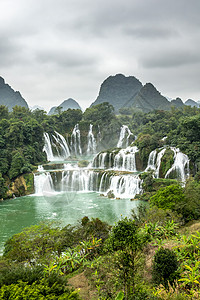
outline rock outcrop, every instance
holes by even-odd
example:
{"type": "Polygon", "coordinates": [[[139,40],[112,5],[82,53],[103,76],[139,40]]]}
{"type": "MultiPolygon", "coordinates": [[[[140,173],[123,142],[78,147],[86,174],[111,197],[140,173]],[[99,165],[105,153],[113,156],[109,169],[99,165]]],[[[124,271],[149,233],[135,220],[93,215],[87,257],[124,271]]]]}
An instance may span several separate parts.
{"type": "Polygon", "coordinates": [[[28,108],[28,105],[24,98],[21,95],[19,91],[14,91],[9,85],[5,83],[4,79],[1,76],[0,79],[0,105],[4,105],[7,106],[9,111],[12,111],[12,108],[17,105],[20,106],[28,108]]]}

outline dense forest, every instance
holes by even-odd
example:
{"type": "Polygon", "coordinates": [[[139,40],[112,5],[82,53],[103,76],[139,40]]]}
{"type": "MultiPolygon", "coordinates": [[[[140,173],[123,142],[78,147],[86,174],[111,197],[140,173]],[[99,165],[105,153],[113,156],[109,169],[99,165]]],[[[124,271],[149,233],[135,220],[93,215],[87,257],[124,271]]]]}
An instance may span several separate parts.
{"type": "MultiPolygon", "coordinates": [[[[47,159],[44,149],[44,133],[60,132],[68,142],[74,127],[78,122],[84,141],[87,137],[89,125],[93,124],[95,134],[101,131],[101,142],[98,151],[116,147],[119,132],[121,125],[128,125],[135,138],[132,144],[138,147],[143,164],[146,165],[151,151],[166,145],[179,148],[183,153],[187,154],[190,160],[190,176],[184,186],[174,179],[154,178],[151,171],[141,174],[143,193],[137,197],[145,202],[140,206],[137,212],[132,211],[130,218],[122,218],[112,227],[108,224],[98,219],[85,217],[76,225],[68,225],[62,228],[54,223],[44,223],[29,227],[9,239],[5,245],[4,253],[0,260],[0,299],[123,299],[148,300],[171,299],[177,300],[186,299],[199,299],[200,291],[200,182],[200,108],[185,106],[178,109],[173,107],[168,111],[160,110],[144,113],[130,109],[120,109],[118,115],[114,114],[113,107],[107,103],[102,103],[87,109],[84,113],[80,110],[69,109],[63,112],[58,108],[55,115],[48,115],[44,110],[36,110],[32,112],[27,108],[15,106],[10,113],[5,106],[0,106],[0,198],[7,198],[10,183],[23,174],[32,174],[39,164],[47,163],[47,159]]],[[[169,149],[165,163],[166,165],[172,154],[169,149]]]]}

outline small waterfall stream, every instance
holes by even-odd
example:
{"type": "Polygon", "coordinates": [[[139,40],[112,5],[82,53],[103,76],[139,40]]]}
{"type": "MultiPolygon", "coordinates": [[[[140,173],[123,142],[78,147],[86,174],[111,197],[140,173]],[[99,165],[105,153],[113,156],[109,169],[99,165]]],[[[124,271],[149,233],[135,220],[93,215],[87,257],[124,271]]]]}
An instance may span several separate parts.
{"type": "Polygon", "coordinates": [[[79,126],[80,125],[76,124],[72,132],[71,139],[71,148],[72,154],[73,152],[76,156],[78,155],[82,155],[81,140],[80,132],[79,127],[79,126]]]}
{"type": "Polygon", "coordinates": [[[46,152],[48,162],[49,161],[53,161],[64,160],[71,155],[70,154],[69,148],[66,141],[62,135],[55,131],[55,134],[52,134],[51,137],[48,133],[44,133],[45,144],[44,145],[43,151],[46,152]]]}
{"type": "Polygon", "coordinates": [[[118,141],[117,146],[118,148],[122,148],[125,142],[125,147],[128,147],[130,135],[131,136],[133,135],[129,128],[127,127],[129,126],[123,125],[122,126],[120,132],[119,140],[118,141]]]}
{"type": "Polygon", "coordinates": [[[156,161],[157,150],[153,150],[149,155],[147,167],[146,166],[145,172],[149,171],[150,170],[155,170],[156,168],[156,163],[155,159],[156,161]]]}
{"type": "Polygon", "coordinates": [[[88,140],[87,151],[87,155],[95,154],[96,153],[97,143],[96,145],[96,140],[93,133],[93,126],[91,123],[90,126],[88,134],[88,140]]]}

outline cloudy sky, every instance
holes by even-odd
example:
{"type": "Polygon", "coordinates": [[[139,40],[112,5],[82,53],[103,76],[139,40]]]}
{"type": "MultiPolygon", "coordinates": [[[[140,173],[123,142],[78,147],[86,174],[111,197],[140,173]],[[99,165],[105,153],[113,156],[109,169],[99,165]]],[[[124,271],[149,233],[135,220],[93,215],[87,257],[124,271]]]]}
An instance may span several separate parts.
{"type": "Polygon", "coordinates": [[[19,90],[30,106],[39,105],[48,110],[52,106],[58,105],[64,100],[70,97],[78,101],[82,108],[87,108],[97,97],[101,83],[110,75],[121,73],[127,76],[133,75],[139,79],[142,83],[151,82],[162,94],[171,98],[181,97],[184,102],[189,98],[200,101],[200,0],[74,0],[0,0],[0,74],[14,90],[19,90]]]}

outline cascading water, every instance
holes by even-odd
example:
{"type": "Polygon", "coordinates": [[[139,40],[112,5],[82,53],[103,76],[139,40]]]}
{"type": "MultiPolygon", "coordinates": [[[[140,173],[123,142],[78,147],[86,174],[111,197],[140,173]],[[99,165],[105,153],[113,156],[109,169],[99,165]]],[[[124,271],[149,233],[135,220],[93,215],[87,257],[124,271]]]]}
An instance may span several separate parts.
{"type": "Polygon", "coordinates": [[[92,130],[93,126],[91,123],[90,126],[88,134],[88,142],[87,151],[87,155],[95,154],[96,152],[96,146],[97,148],[96,140],[95,138],[92,130]]]}
{"type": "Polygon", "coordinates": [[[157,150],[153,150],[149,155],[147,167],[146,166],[145,172],[151,170],[155,170],[156,168],[156,164],[155,162],[156,158],[157,150]]]}
{"type": "Polygon", "coordinates": [[[126,149],[121,149],[117,155],[115,156],[114,161],[114,170],[130,171],[134,172],[138,171],[136,170],[136,166],[135,153],[138,152],[138,148],[135,146],[131,147],[127,147],[126,149]]]}
{"type": "Polygon", "coordinates": [[[114,195],[117,197],[127,198],[131,197],[134,198],[136,194],[140,194],[141,193],[141,189],[140,184],[141,186],[141,180],[138,175],[127,175],[122,176],[118,175],[120,176],[113,176],[111,179],[110,190],[113,191],[114,195]]]}
{"type": "Polygon", "coordinates": [[[57,148],[58,157],[66,159],[64,158],[66,158],[70,156],[70,153],[69,148],[66,142],[66,141],[62,135],[55,131],[55,135],[53,135],[54,138],[56,142],[56,150],[57,148]]]}
{"type": "Polygon", "coordinates": [[[118,141],[117,146],[118,148],[122,148],[125,142],[125,146],[128,147],[129,141],[130,136],[133,135],[128,127],[129,126],[123,125],[122,126],[120,132],[119,140],[118,141]],[[127,133],[127,137],[126,135],[127,133]]]}
{"type": "Polygon", "coordinates": [[[39,196],[43,196],[44,195],[44,191],[49,191],[49,192],[54,190],[53,188],[53,184],[50,173],[48,171],[47,173],[35,174],[34,175],[34,183],[35,195],[39,196]]]}
{"type": "Polygon", "coordinates": [[[159,178],[159,174],[161,162],[161,160],[166,150],[165,148],[163,149],[158,153],[156,162],[155,177],[155,178],[159,178]]]}
{"type": "Polygon", "coordinates": [[[49,135],[48,133],[44,133],[45,144],[44,145],[43,151],[45,151],[47,156],[47,160],[49,161],[53,161],[54,159],[53,150],[52,152],[52,147],[49,135]]]}
{"type": "Polygon", "coordinates": [[[79,126],[80,125],[76,124],[73,130],[71,137],[71,150],[76,156],[78,155],[82,155],[81,140],[79,126]]]}
{"type": "Polygon", "coordinates": [[[106,169],[111,169],[123,171],[127,171],[136,172],[136,166],[135,153],[138,152],[138,148],[136,146],[130,147],[130,146],[125,149],[121,149],[120,151],[105,152],[98,153],[94,158],[92,162],[92,167],[95,168],[106,169]]]}
{"type": "Polygon", "coordinates": [[[71,155],[67,143],[62,135],[55,131],[55,134],[53,134],[51,139],[48,133],[44,133],[45,144],[43,150],[44,151],[45,151],[47,156],[47,160],[50,161],[64,160],[71,155]],[[57,154],[54,154],[55,153],[57,154]]]}
{"type": "Polygon", "coordinates": [[[174,153],[174,162],[172,166],[167,172],[165,176],[165,178],[171,177],[170,176],[171,173],[176,172],[176,178],[177,176],[180,180],[180,181],[184,183],[189,175],[189,160],[188,156],[180,152],[179,148],[175,148],[171,147],[171,149],[174,153]]]}

